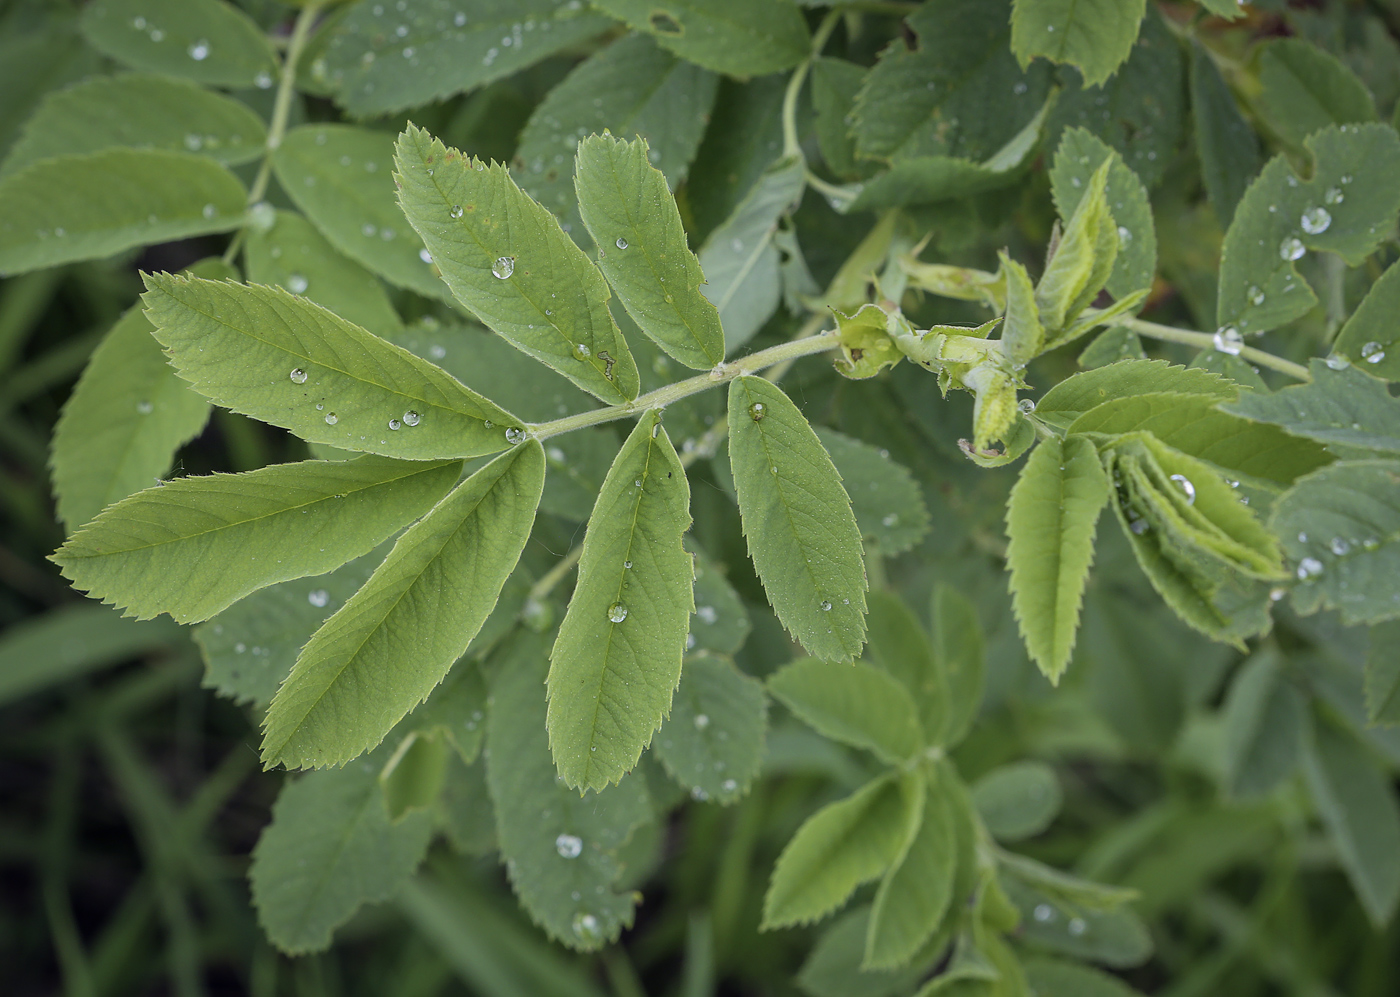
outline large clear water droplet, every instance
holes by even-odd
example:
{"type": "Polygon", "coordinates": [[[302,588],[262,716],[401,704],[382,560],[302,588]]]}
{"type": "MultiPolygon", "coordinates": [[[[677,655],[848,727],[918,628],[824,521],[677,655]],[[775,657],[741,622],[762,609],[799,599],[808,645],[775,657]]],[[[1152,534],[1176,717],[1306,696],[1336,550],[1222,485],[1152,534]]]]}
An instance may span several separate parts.
{"type": "Polygon", "coordinates": [[[1243,347],[1243,338],[1236,327],[1221,327],[1213,336],[1214,347],[1217,351],[1231,355],[1239,355],[1243,347]]]}
{"type": "Polygon", "coordinates": [[[591,350],[586,343],[576,343],[572,350],[572,356],[577,360],[582,361],[591,356],[591,350]]]}
{"type": "Polygon", "coordinates": [[[829,612],[833,608],[831,602],[827,600],[821,600],[820,607],[823,612],[829,612]]]}
{"type": "Polygon", "coordinates": [[[1170,479],[1178,485],[1186,496],[1188,505],[1194,504],[1196,493],[1195,485],[1184,475],[1180,474],[1171,474],[1170,479]]]}
{"type": "Polygon", "coordinates": [[[616,245],[619,250],[623,250],[627,249],[629,244],[625,238],[619,237],[616,241],[616,245]]]}
{"type": "Polygon", "coordinates": [[[419,257],[422,262],[426,264],[433,264],[433,258],[430,252],[425,248],[419,250],[419,257]]]}
{"type": "Polygon", "coordinates": [[[505,430],[505,440],[512,445],[516,445],[524,441],[526,434],[523,428],[512,427],[505,430]]]}
{"type": "Polygon", "coordinates": [[[1288,261],[1296,261],[1306,254],[1306,249],[1301,240],[1294,236],[1289,236],[1280,242],[1279,254],[1282,259],[1288,261]]]}
{"type": "Polygon", "coordinates": [[[1036,404],[1034,400],[1027,398],[1023,398],[1018,401],[1017,406],[1020,412],[1028,415],[1034,412],[1036,408],[1036,404]]]}
{"type": "Polygon", "coordinates": [[[1351,549],[1351,543],[1342,537],[1333,537],[1329,544],[1329,548],[1335,556],[1345,556],[1351,549]]]}
{"type": "Polygon", "coordinates": [[[1327,357],[1324,361],[1329,369],[1336,370],[1342,370],[1349,366],[1350,360],[1343,354],[1333,353],[1327,357]]]}
{"type": "Polygon", "coordinates": [[[290,372],[289,377],[292,382],[298,384],[302,384],[306,382],[308,378],[307,372],[299,367],[290,372]]]}
{"type": "Polygon", "coordinates": [[[136,406],[138,413],[145,415],[153,412],[153,403],[147,400],[143,400],[138,402],[136,406]]]}
{"type": "Polygon", "coordinates": [[[1380,343],[1376,341],[1371,341],[1364,344],[1361,348],[1360,353],[1362,358],[1368,363],[1374,364],[1385,360],[1385,353],[1380,343]]]}
{"type": "Polygon", "coordinates": [[[1324,196],[1325,203],[1334,205],[1344,202],[1344,195],[1340,188],[1335,186],[1328,189],[1324,196]]]}
{"type": "Polygon", "coordinates": [[[455,220],[462,218],[464,213],[462,206],[459,204],[454,204],[449,211],[449,217],[455,220]]]}
{"type": "Polygon", "coordinates": [[[1332,222],[1331,214],[1325,208],[1318,206],[1307,209],[1301,216],[1300,225],[1304,232],[1315,235],[1325,232],[1332,222]]]}
{"type": "Polygon", "coordinates": [[[198,62],[206,59],[210,53],[210,45],[208,41],[202,39],[188,46],[187,51],[191,59],[198,62]]]}
{"type": "Polygon", "coordinates": [[[307,290],[309,286],[309,281],[307,277],[299,273],[292,273],[287,280],[287,286],[288,290],[295,294],[304,294],[307,290]]]}
{"type": "Polygon", "coordinates": [[[308,602],[313,606],[317,608],[323,608],[328,605],[329,599],[329,593],[324,589],[317,589],[308,593],[308,602]]]}
{"type": "Polygon", "coordinates": [[[624,604],[618,602],[611,605],[608,610],[608,619],[614,623],[621,623],[627,618],[629,610],[624,604]]]}
{"type": "Polygon", "coordinates": [[[555,845],[557,853],[565,859],[575,859],[582,853],[583,843],[579,837],[561,832],[556,838],[555,845]]]}
{"type": "Polygon", "coordinates": [[[1317,559],[1310,557],[1305,557],[1299,563],[1296,573],[1299,580],[1305,580],[1319,575],[1323,572],[1324,568],[1323,564],[1317,559]]]}
{"type": "Polygon", "coordinates": [[[392,431],[396,431],[401,428],[402,422],[396,418],[390,418],[388,421],[388,428],[392,431]]]}
{"type": "Polygon", "coordinates": [[[325,417],[326,424],[333,426],[338,423],[338,418],[336,414],[332,412],[327,414],[325,417]]]}
{"type": "Polygon", "coordinates": [[[515,258],[507,256],[502,256],[496,260],[492,267],[492,272],[494,276],[500,279],[507,279],[513,274],[515,267],[515,258]]]}
{"type": "Polygon", "coordinates": [[[573,918],[572,926],[575,936],[585,943],[593,943],[599,941],[602,937],[601,927],[596,916],[590,913],[579,913],[573,918]]]}
{"type": "Polygon", "coordinates": [[[419,414],[415,411],[409,410],[404,413],[402,421],[406,426],[413,427],[419,425],[421,418],[419,414]]]}
{"type": "Polygon", "coordinates": [[[695,716],[693,720],[694,727],[698,730],[703,730],[707,729],[710,723],[710,719],[707,714],[701,713],[695,716]]]}
{"type": "Polygon", "coordinates": [[[766,407],[764,403],[760,402],[755,402],[750,405],[748,410],[751,418],[754,422],[759,422],[766,416],[766,407]]]}

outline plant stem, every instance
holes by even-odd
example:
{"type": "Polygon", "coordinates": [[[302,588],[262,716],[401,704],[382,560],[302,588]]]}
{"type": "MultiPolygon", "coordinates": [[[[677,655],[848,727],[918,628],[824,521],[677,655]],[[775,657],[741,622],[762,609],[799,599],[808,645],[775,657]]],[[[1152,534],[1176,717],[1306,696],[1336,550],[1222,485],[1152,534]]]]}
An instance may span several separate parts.
{"type": "Polygon", "coordinates": [[[811,65],[812,59],[820,54],[836,25],[842,12],[833,9],[823,19],[812,39],[811,55],[797,66],[789,80],[782,107],[782,122],[784,138],[783,157],[800,156],[801,152],[796,121],[796,109],[802,87],[811,65]]]}
{"type": "MultiPolygon", "coordinates": [[[[1193,346],[1203,349],[1217,349],[1215,337],[1208,333],[1179,329],[1125,315],[1111,319],[1107,324],[1125,327],[1150,338],[1193,346]]],[[[1242,346],[1238,355],[1251,362],[1275,370],[1302,381],[1311,381],[1311,376],[1307,368],[1253,347],[1242,346]]]]}
{"type": "MultiPolygon", "coordinates": [[[[831,330],[781,344],[717,366],[707,373],[665,386],[640,396],[631,402],[590,411],[542,423],[527,424],[527,433],[534,438],[541,440],[589,426],[610,422],[652,409],[661,408],[689,396],[730,381],[739,376],[756,373],[768,367],[789,362],[801,357],[827,351],[838,344],[838,332],[831,330]]],[[[817,316],[818,325],[825,316],[817,316]]]]}

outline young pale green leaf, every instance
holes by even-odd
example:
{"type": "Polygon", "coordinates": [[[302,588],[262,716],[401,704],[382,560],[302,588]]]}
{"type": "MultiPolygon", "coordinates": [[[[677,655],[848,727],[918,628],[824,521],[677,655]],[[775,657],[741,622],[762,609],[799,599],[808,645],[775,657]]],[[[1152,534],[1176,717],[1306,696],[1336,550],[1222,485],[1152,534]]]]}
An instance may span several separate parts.
{"type": "Polygon", "coordinates": [[[112,506],[75,534],[51,557],[76,587],[143,619],[165,612],[181,623],[205,620],[250,592],[284,580],[322,573],[366,552],[432,507],[454,482],[460,465],[457,461],[407,462],[369,456],[350,461],[315,461],[273,466],[242,474],[183,478],[138,493],[112,506]]]}
{"type": "Polygon", "coordinates": [[[932,635],[936,665],[945,675],[948,694],[946,725],[941,732],[929,727],[930,739],[947,746],[957,745],[966,735],[980,711],[985,681],[986,661],[985,643],[975,607],[967,598],[946,582],[935,584],[931,602],[932,635]]]}
{"type": "Polygon", "coordinates": [[[989,833],[1001,841],[1018,841],[1040,833],[1047,828],[1057,815],[1063,802],[1063,795],[1054,770],[1043,762],[1023,761],[1002,766],[982,776],[971,788],[972,800],[989,833]]]}
{"type": "Polygon", "coordinates": [[[1119,248],[1106,288],[1116,298],[1123,298],[1135,291],[1151,287],[1156,267],[1157,241],[1147,192],[1139,179],[1112,148],[1085,129],[1077,127],[1065,130],[1057,149],[1051,175],[1052,191],[1058,213],[1065,219],[1072,216],[1089,188],[1093,174],[1105,160],[1112,159],[1105,191],[1108,207],[1117,228],[1119,248]]]}
{"type": "Polygon", "coordinates": [[[1376,111],[1372,97],[1360,79],[1338,59],[1319,46],[1300,38],[1278,38],[1258,47],[1253,54],[1254,71],[1257,75],[1259,90],[1254,102],[1266,124],[1288,144],[1300,148],[1310,134],[1329,126],[1376,121],[1376,111]]]}
{"type": "Polygon", "coordinates": [[[598,264],[637,325],[668,354],[693,369],[708,369],[724,360],[725,338],[717,308],[699,290],[706,280],[694,255],[690,252],[678,209],[668,190],[666,177],[651,164],[645,139],[626,142],[595,134],[578,143],[575,179],[582,219],[599,248],[598,264]]]}
{"type": "Polygon", "coordinates": [[[545,680],[547,656],[542,636],[521,629],[502,651],[487,718],[488,783],[496,811],[497,835],[511,883],[523,906],[547,934],[573,949],[594,950],[617,938],[623,927],[631,925],[638,895],[632,891],[613,892],[623,871],[617,853],[635,829],[653,818],[644,781],[638,774],[602,791],[580,794],[560,782],[547,742],[545,680]]]}
{"type": "Polygon", "coordinates": [[[1058,63],[1069,63],[1081,70],[1086,86],[1096,86],[1108,80],[1129,57],[1145,13],[1145,0],[1015,0],[1011,21],[1011,47],[1024,68],[1036,57],[1044,57],[1058,63]]]}
{"type": "Polygon", "coordinates": [[[85,8],[79,27],[87,41],[103,53],[136,68],[188,78],[208,86],[269,88],[278,73],[278,59],[266,35],[253,20],[232,4],[215,0],[96,0],[85,8]]]}
{"type": "MultiPolygon", "coordinates": [[[[1072,423],[1067,432],[1104,438],[1144,430],[1165,444],[1210,463],[1227,472],[1249,477],[1276,487],[1286,487],[1296,479],[1331,462],[1331,458],[1321,445],[1294,437],[1267,423],[1249,421],[1216,408],[1218,400],[1209,396],[1169,392],[1139,394],[1108,401],[1083,414],[1072,423]]],[[[1256,402],[1254,392],[1245,392],[1240,403],[1225,406],[1235,412],[1241,403],[1247,409],[1256,402]]]]}
{"type": "Polygon", "coordinates": [[[686,177],[708,122],[719,77],[664,50],[647,35],[627,34],[580,63],[535,109],[521,134],[513,160],[513,175],[520,187],[557,216],[565,230],[581,243],[585,238],[573,179],[575,162],[565,149],[572,148],[580,135],[640,136],[647,142],[649,160],[664,176],[673,191],[686,177]]]}
{"type": "Polygon", "coordinates": [[[498,457],[461,484],[421,520],[403,534],[366,584],[317,631],[301,652],[294,667],[274,699],[264,720],[263,762],[304,768],[340,764],[374,747],[402,717],[428,696],[486,622],[529,536],[543,484],[544,456],[538,442],[530,441],[498,457]]]}
{"type": "Polygon", "coordinates": [[[739,671],[730,660],[702,653],[687,659],[675,694],[671,713],[656,735],[653,750],[672,778],[689,789],[694,799],[711,800],[724,805],[736,802],[747,792],[761,765],[767,722],[767,700],[761,683],[739,671]]]}
{"type": "Polygon", "coordinates": [[[245,238],[244,256],[248,283],[278,285],[306,298],[376,335],[391,336],[403,327],[382,284],[360,265],[340,254],[306,218],[293,212],[278,211],[270,228],[250,227],[245,238]]]}
{"type": "Polygon", "coordinates": [[[768,679],[768,691],[805,722],[829,738],[870,751],[889,764],[902,764],[924,746],[924,735],[909,689],[889,672],[864,662],[848,663],[802,658],[783,667],[768,679]]]}
{"type": "Polygon", "coordinates": [[[1307,701],[1282,672],[1282,660],[1276,649],[1266,648],[1260,650],[1244,664],[1232,682],[1223,707],[1224,748],[1223,759],[1226,792],[1235,799],[1266,795],[1291,775],[1297,764],[1307,722],[1307,701]]]}
{"type": "Polygon", "coordinates": [[[1294,606],[1305,615],[1323,608],[1339,609],[1346,624],[1373,623],[1400,617],[1400,460],[1342,462],[1320,470],[1303,479],[1277,501],[1270,526],[1281,539],[1299,580],[1292,592],[1294,606]]]}
{"type": "Polygon", "coordinates": [[[205,660],[205,672],[201,685],[235,701],[252,703],[262,713],[292,668],[301,649],[325,620],[338,610],[368,579],[393,546],[387,542],[325,574],[290,580],[256,591],[191,630],[205,660]]]}
{"type": "Polygon", "coordinates": [[[1392,230],[1400,203],[1400,138],[1388,125],[1368,124],[1328,127],[1309,136],[1304,143],[1314,162],[1310,178],[1298,177],[1283,154],[1271,160],[1243,195],[1222,246],[1217,321],[1221,327],[1235,327],[1241,334],[1256,335],[1300,317],[1316,304],[1316,296],[1294,266],[1309,250],[1337,253],[1351,266],[1359,265],[1392,230]]]}
{"type": "Polygon", "coordinates": [[[391,820],[396,823],[414,811],[426,811],[434,806],[444,785],[450,747],[442,731],[413,730],[407,735],[385,764],[378,777],[383,800],[391,820]]]}
{"type": "Polygon", "coordinates": [[[338,103],[355,117],[371,117],[422,105],[508,76],[566,48],[576,46],[608,30],[612,22],[583,5],[557,0],[473,0],[446,8],[437,0],[396,0],[395,6],[359,3],[330,27],[319,64],[313,64],[313,79],[331,89],[338,103]]]}
{"type": "Polygon", "coordinates": [[[825,916],[843,904],[858,886],[883,875],[905,851],[912,812],[922,801],[920,789],[921,775],[914,771],[881,775],[845,799],[829,804],[808,818],[784,848],[775,865],[764,901],[762,930],[811,923],[825,916]]]}
{"type": "Polygon", "coordinates": [[[289,197],[337,250],[394,284],[437,299],[454,302],[423,242],[408,228],[397,202],[392,177],[394,146],[392,134],[345,125],[316,124],[291,128],[273,155],[274,173],[289,197]]]}
{"type": "Polygon", "coordinates": [[[745,375],[732,381],[728,399],[729,455],[745,534],[753,563],[779,619],[813,656],[833,661],[854,659],[863,645],[866,583],[859,530],[837,470],[801,412],[778,387],[760,378],[745,375]]]}
{"type": "Polygon", "coordinates": [[[1199,42],[1193,41],[1191,51],[1190,91],[1196,149],[1207,194],[1221,224],[1228,229],[1238,204],[1250,182],[1262,164],[1258,137],[1240,109],[1213,59],[1199,42]]]}
{"type": "Polygon", "coordinates": [[[751,629],[751,624],[742,600],[721,571],[707,556],[697,551],[692,542],[687,542],[687,549],[691,551],[694,563],[694,593],[695,609],[690,622],[690,634],[687,638],[687,649],[690,649],[690,637],[694,637],[694,649],[701,651],[709,651],[722,655],[734,654],[742,647],[751,629]]]}
{"type": "Polygon", "coordinates": [[[0,275],[12,275],[79,260],[101,258],[140,245],[170,241],[237,228],[244,220],[246,193],[240,181],[220,163],[195,153],[150,149],[109,148],[102,151],[48,159],[6,176],[0,183],[0,275]]]}
{"type": "Polygon", "coordinates": [[[262,154],[267,131],[260,118],[244,104],[187,82],[158,75],[131,74],[89,80],[50,94],[31,117],[0,168],[2,177],[40,160],[66,155],[101,151],[114,146],[196,152],[229,166],[250,160],[262,154]]]}
{"type": "Polygon", "coordinates": [[[890,459],[887,452],[833,430],[820,426],[817,435],[843,480],[847,482],[853,511],[863,539],[876,545],[882,554],[890,556],[906,552],[922,541],[930,527],[930,517],[920,487],[906,467],[890,459]]]}
{"type": "Polygon", "coordinates": [[[919,725],[930,744],[941,745],[941,735],[948,727],[949,692],[946,675],[937,658],[933,646],[914,613],[898,595],[887,590],[875,589],[868,594],[869,643],[865,659],[882,667],[903,686],[915,705],[919,725]]]}
{"type": "Polygon", "coordinates": [[[599,0],[596,6],[629,24],[634,30],[650,33],[660,43],[682,58],[716,72],[742,77],[768,74],[793,67],[809,54],[809,37],[805,21],[794,0],[599,0]]]}
{"type": "Polygon", "coordinates": [[[1011,0],[946,0],[920,6],[905,20],[906,37],[914,40],[888,46],[867,75],[856,99],[851,123],[841,126],[853,135],[859,157],[893,161],[939,156],[979,162],[992,157],[1038,116],[1048,94],[1052,74],[1043,63],[1023,73],[1011,51],[1011,0]]]}
{"type": "Polygon", "coordinates": [[[1175,366],[1159,360],[1125,360],[1070,376],[1053,387],[1037,403],[1035,416],[1065,430],[1081,415],[1097,406],[1116,399],[1151,393],[1164,392],[1199,395],[1221,401],[1234,401],[1239,395],[1239,388],[1230,380],[1202,368],[1175,366]]]}
{"type": "Polygon", "coordinates": [[[1024,365],[1041,353],[1045,342],[1045,331],[1035,297],[1035,287],[1025,266],[1011,259],[1004,249],[998,252],[1000,275],[1005,287],[1005,301],[1001,338],[1003,354],[1014,365],[1024,365]]]}
{"type": "Polygon", "coordinates": [[[519,429],[520,421],[428,362],[283,289],[147,273],[146,313],[178,374],[216,404],[290,430],[306,441],[412,460],[486,455],[508,447],[507,430],[519,429]]]}
{"type": "Polygon", "coordinates": [[[693,601],[691,560],[680,542],[691,521],[686,473],[660,423],[659,411],[644,414],[614,461],[593,509],[579,562],[578,581],[551,655],[548,722],[550,745],[562,778],[571,788],[600,789],[630,771],[669,711],[680,674],[693,601]]]}
{"type": "Polygon", "coordinates": [[[631,400],[638,393],[639,377],[632,355],[608,310],[609,288],[600,272],[561,230],[556,218],[517,187],[503,166],[468,158],[412,125],[400,136],[395,157],[400,203],[411,224],[423,238],[452,293],[482,321],[525,352],[554,367],[580,387],[611,403],[631,400]]]}
{"type": "Polygon", "coordinates": [[[54,433],[50,459],[58,517],[71,530],[89,521],[108,505],[157,482],[169,471],[175,450],[199,434],[209,417],[209,403],[173,372],[152,335],[152,327],[138,308],[132,308],[121,317],[97,348],[67,402],[54,433]]]}
{"type": "Polygon", "coordinates": [[[1400,401],[1392,397],[1385,382],[1351,366],[1335,371],[1326,362],[1314,359],[1310,364],[1311,382],[1285,388],[1272,394],[1252,392],[1242,394],[1238,400],[1223,406],[1225,410],[1259,422],[1281,426],[1287,433],[1331,446],[1351,447],[1388,453],[1400,453],[1400,401]]]}
{"type": "Polygon", "coordinates": [[[903,852],[886,874],[877,892],[870,918],[862,967],[868,969],[895,969],[908,963],[937,931],[951,904],[958,852],[952,809],[955,805],[935,775],[925,782],[924,800],[917,825],[903,852]]]}
{"type": "Polygon", "coordinates": [[[1083,592],[1093,557],[1094,537],[1099,513],[1109,497],[1109,484],[1095,447],[1085,439],[1073,438],[1063,441],[1047,439],[1033,452],[1012,491],[1007,511],[1008,561],[1013,608],[1029,654],[1049,679],[1056,683],[1068,664],[1075,641],[1083,592]]]}
{"type": "Polygon", "coordinates": [[[1374,925],[1380,929],[1392,916],[1400,899],[1400,810],[1389,774],[1385,772],[1352,733],[1327,716],[1315,713],[1310,736],[1306,739],[1302,759],[1303,772],[1314,803],[1355,892],[1374,925]]]}
{"type": "Polygon", "coordinates": [[[1394,726],[1400,723],[1400,656],[1394,652],[1400,645],[1400,622],[1390,621],[1371,627],[1369,645],[1365,667],[1365,693],[1366,715],[1369,723],[1394,726]]]}
{"type": "Polygon", "coordinates": [[[364,904],[388,899],[415,870],[425,853],[432,834],[432,818],[426,813],[413,813],[397,824],[390,821],[378,783],[378,774],[388,755],[386,750],[342,768],[309,773],[286,781],[253,854],[249,875],[253,901],[260,925],[279,949],[293,955],[323,950],[330,945],[332,932],[364,904]]]}
{"type": "Polygon", "coordinates": [[[1095,299],[1114,270],[1120,242],[1106,193],[1109,175],[1116,160],[1105,159],[1091,175],[1073,213],[1067,217],[1063,235],[1036,288],[1036,301],[1050,341],[1046,347],[1053,346],[1055,337],[1095,299]]]}
{"type": "Polygon", "coordinates": [[[1394,321],[1394,317],[1400,310],[1400,267],[1392,265],[1372,284],[1365,297],[1342,328],[1333,345],[1333,353],[1352,359],[1373,374],[1392,381],[1400,379],[1400,327],[1394,321]]]}
{"type": "Polygon", "coordinates": [[[723,327],[726,351],[731,352],[751,339],[777,308],[780,298],[780,256],[772,241],[780,218],[799,200],[805,187],[804,163],[799,156],[781,159],[768,168],[730,216],[711,233],[698,255],[707,282],[701,291],[717,307],[723,327]]]}

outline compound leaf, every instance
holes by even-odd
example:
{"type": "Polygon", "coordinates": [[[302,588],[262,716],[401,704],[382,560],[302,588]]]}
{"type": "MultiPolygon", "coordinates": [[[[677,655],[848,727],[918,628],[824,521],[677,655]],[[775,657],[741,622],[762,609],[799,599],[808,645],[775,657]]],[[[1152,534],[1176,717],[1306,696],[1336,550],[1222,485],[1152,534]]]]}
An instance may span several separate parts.
{"type": "Polygon", "coordinates": [[[828,662],[805,657],[786,665],[768,679],[768,690],[794,714],[828,738],[871,751],[886,762],[897,765],[906,761],[924,745],[923,731],[908,688],[884,670],[863,662],[828,662]]]}
{"type": "Polygon", "coordinates": [[[1127,359],[1073,375],[1055,385],[1037,403],[1035,416],[1065,430],[1081,415],[1097,406],[1115,399],[1160,392],[1198,395],[1223,401],[1232,401],[1239,396],[1239,387],[1229,379],[1201,368],[1177,366],[1158,360],[1127,359]]]}
{"type": "Polygon", "coordinates": [[[910,814],[922,804],[921,775],[916,772],[889,773],[875,779],[847,798],[825,806],[807,819],[784,848],[775,865],[764,901],[762,929],[770,929],[810,923],[822,918],[843,904],[858,886],[883,875],[900,856],[909,840],[910,814]]]}
{"type": "Polygon", "coordinates": [[[158,274],[146,274],[145,310],[178,373],[213,402],[293,432],[306,441],[412,460],[486,455],[508,447],[505,431],[518,429],[520,421],[428,362],[283,289],[158,274]]]}
{"type": "Polygon", "coordinates": [[[742,77],[764,75],[793,67],[809,54],[809,37],[805,21],[794,0],[601,0],[595,5],[627,23],[633,29],[651,34],[660,43],[682,58],[716,72],[742,77]]]}
{"type": "Polygon", "coordinates": [[[595,134],[578,144],[576,182],[582,219],[599,248],[599,266],[638,326],[667,353],[693,369],[709,369],[724,360],[725,340],[718,311],[699,289],[706,279],[689,248],[679,212],[669,192],[665,176],[651,164],[645,139],[626,142],[595,134]]]}
{"type": "Polygon", "coordinates": [[[555,217],[519,189],[501,164],[488,165],[450,148],[413,125],[399,137],[395,159],[402,209],[425,242],[452,293],[483,322],[525,352],[554,367],[579,386],[612,404],[636,398],[640,379],[631,352],[608,311],[609,288],[601,273],[562,231],[555,217]]]}
{"type": "Polygon", "coordinates": [[[209,86],[269,88],[278,72],[278,61],[266,35],[253,20],[232,4],[213,0],[96,0],[85,8],[79,28],[96,49],[132,67],[188,78],[209,86]]]}
{"type": "Polygon", "coordinates": [[[767,724],[767,700],[761,683],[739,671],[730,660],[714,655],[700,654],[687,658],[674,697],[671,713],[656,735],[653,750],[672,778],[689,789],[693,797],[726,805],[740,800],[759,773],[767,724]]]}
{"type": "Polygon", "coordinates": [[[989,833],[1001,841],[1016,841],[1036,835],[1047,828],[1058,813],[1063,801],[1063,794],[1054,770],[1043,762],[1023,761],[1004,765],[982,776],[971,788],[972,800],[989,833]]]}
{"type": "Polygon", "coordinates": [[[1014,611],[1031,657],[1052,682],[1058,681],[1069,661],[1077,630],[1082,597],[1093,555],[1093,541],[1099,513],[1109,497],[1109,482],[1094,446],[1085,439],[1045,440],[1032,454],[1013,489],[1007,511],[1008,562],[1014,611]]]}
{"type": "Polygon", "coordinates": [[[660,413],[652,410],[641,418],[609,470],[590,518],[578,570],[578,581],[552,652],[548,681],[550,746],[562,777],[571,788],[600,789],[630,771],[669,711],[679,677],[693,603],[691,558],[682,547],[682,535],[690,525],[689,488],[685,472],[660,422],[660,413]]]}
{"type": "Polygon", "coordinates": [[[157,149],[109,148],[101,151],[46,159],[6,176],[0,183],[0,274],[11,275],[74,261],[106,257],[135,246],[170,241],[237,228],[244,221],[246,192],[240,181],[220,163],[195,153],[157,149]]]}
{"type": "Polygon", "coordinates": [[[1070,63],[1081,70],[1086,87],[1104,83],[1130,55],[1146,10],[1145,0],[1015,0],[1012,16],[1011,47],[1024,68],[1038,55],[1059,63],[1070,63]]]}
{"type": "Polygon", "coordinates": [[[757,573],[780,620],[811,654],[825,660],[850,660],[857,656],[864,641],[866,584],[859,531],[840,477],[823,447],[801,412],[778,387],[759,377],[743,376],[730,383],[728,407],[730,461],[745,534],[757,573]]]}
{"type": "Polygon", "coordinates": [[[76,533],[51,557],[76,587],[145,619],[165,611],[180,623],[207,619],[248,593],[280,581],[323,573],[369,550],[432,507],[458,477],[458,461],[408,462],[368,456],[349,461],[314,461],[272,466],[243,474],[182,478],[138,493],[114,505],[76,533]]]}
{"type": "Polygon", "coordinates": [[[327,949],[334,929],[348,920],[362,904],[389,899],[418,866],[431,839],[433,824],[428,813],[411,813],[398,823],[390,822],[377,777],[389,752],[382,751],[343,768],[308,773],[286,781],[272,811],[272,817],[253,852],[249,877],[260,924],[277,947],[290,955],[327,949]]]}
{"type": "Polygon", "coordinates": [[[432,692],[487,620],[529,536],[543,485],[545,456],[535,440],[502,454],[463,482],[420,521],[404,533],[365,585],[314,634],[271,703],[264,725],[262,755],[265,763],[301,767],[341,764],[378,744],[399,720],[432,692]]]}

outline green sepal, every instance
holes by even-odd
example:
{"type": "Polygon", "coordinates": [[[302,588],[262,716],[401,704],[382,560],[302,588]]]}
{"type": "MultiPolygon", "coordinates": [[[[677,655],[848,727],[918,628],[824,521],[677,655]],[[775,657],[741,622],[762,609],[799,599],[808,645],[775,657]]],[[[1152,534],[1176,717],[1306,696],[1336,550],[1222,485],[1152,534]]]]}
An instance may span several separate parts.
{"type": "Polygon", "coordinates": [[[898,311],[888,312],[874,304],[866,304],[851,315],[834,309],[838,328],[843,359],[836,361],[836,368],[843,376],[854,379],[872,378],[881,371],[899,363],[904,356],[896,347],[892,337],[896,329],[900,334],[912,328],[898,311]]]}

